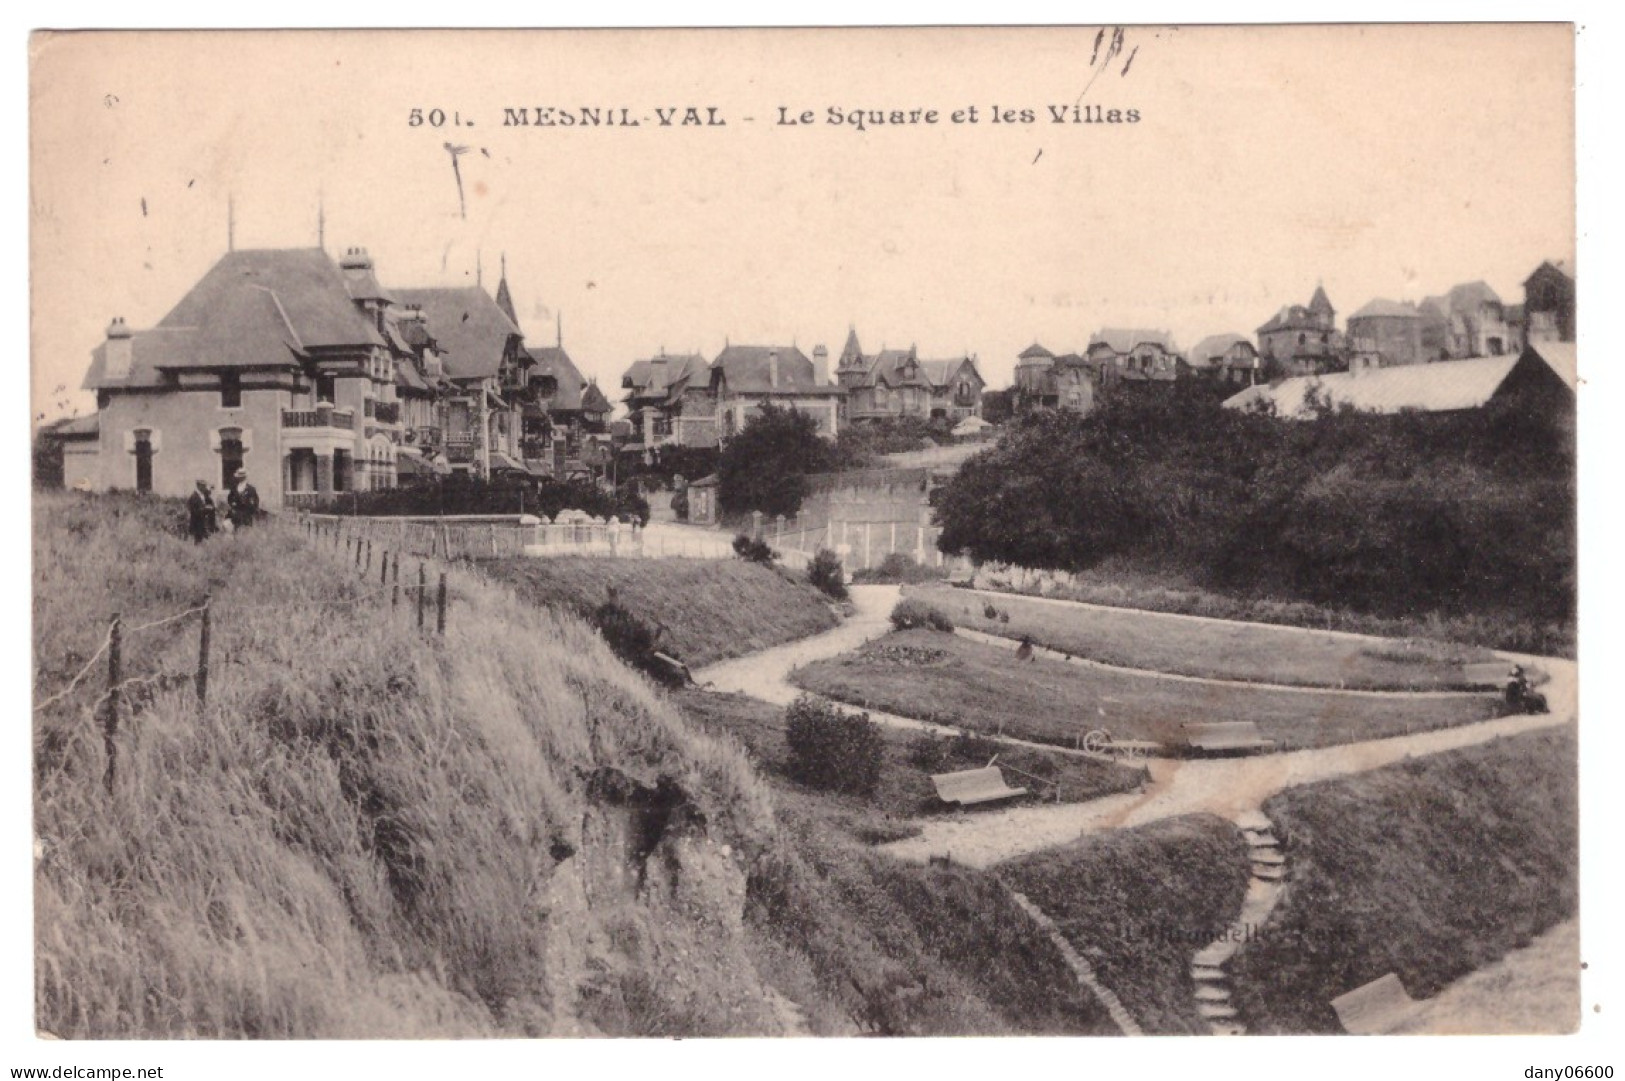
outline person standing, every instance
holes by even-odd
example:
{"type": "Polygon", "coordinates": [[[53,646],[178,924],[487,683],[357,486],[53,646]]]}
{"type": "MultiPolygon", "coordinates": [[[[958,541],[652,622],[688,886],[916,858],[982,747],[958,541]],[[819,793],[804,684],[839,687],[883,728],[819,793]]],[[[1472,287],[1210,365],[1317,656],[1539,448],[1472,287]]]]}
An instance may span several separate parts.
{"type": "Polygon", "coordinates": [[[249,481],[246,470],[239,469],[234,476],[234,484],[227,498],[228,516],[237,530],[254,524],[260,512],[260,501],[257,491],[249,481]]]}
{"type": "Polygon", "coordinates": [[[206,481],[199,479],[196,483],[196,488],[187,499],[188,523],[188,534],[195,543],[201,543],[213,531],[214,503],[206,481]]]}

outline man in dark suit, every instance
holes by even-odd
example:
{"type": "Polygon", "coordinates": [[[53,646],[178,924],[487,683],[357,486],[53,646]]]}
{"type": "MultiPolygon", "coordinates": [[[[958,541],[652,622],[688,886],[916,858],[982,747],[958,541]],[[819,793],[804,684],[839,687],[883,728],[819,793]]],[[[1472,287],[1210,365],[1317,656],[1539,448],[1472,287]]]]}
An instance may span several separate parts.
{"type": "Polygon", "coordinates": [[[260,512],[260,499],[256,490],[249,481],[246,470],[239,469],[234,476],[234,484],[227,497],[228,515],[235,528],[240,529],[254,524],[260,512]]]}
{"type": "Polygon", "coordinates": [[[188,534],[195,543],[201,543],[214,529],[215,508],[213,499],[206,481],[199,479],[196,483],[196,488],[187,499],[188,521],[188,534]]]}

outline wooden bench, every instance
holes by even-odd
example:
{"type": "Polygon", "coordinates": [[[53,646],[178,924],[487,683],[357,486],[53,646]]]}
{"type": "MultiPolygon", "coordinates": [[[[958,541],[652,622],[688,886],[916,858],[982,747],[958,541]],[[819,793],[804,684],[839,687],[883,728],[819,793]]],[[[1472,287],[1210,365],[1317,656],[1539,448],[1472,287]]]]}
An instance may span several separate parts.
{"type": "Polygon", "coordinates": [[[1007,785],[999,768],[993,764],[986,767],[930,776],[939,798],[944,803],[966,806],[1025,795],[1029,791],[1024,788],[1012,788],[1007,785]]]}
{"type": "Polygon", "coordinates": [[[1357,1035],[1377,1035],[1389,1033],[1411,1015],[1418,1004],[1409,995],[1396,974],[1390,973],[1332,1000],[1331,1004],[1346,1032],[1357,1035]]]}
{"type": "Polygon", "coordinates": [[[1255,722],[1216,722],[1212,723],[1186,723],[1181,726],[1187,746],[1193,750],[1212,753],[1231,752],[1268,751],[1275,749],[1275,740],[1263,738],[1255,722]]]}

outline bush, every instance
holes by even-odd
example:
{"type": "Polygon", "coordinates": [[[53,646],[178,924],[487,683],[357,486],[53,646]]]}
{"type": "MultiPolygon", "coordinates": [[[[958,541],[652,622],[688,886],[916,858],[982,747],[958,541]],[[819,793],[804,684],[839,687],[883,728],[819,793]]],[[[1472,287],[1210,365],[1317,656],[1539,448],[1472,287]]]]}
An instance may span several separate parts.
{"type": "Polygon", "coordinates": [[[907,553],[893,552],[887,555],[877,568],[856,571],[853,576],[854,580],[869,583],[900,584],[916,584],[943,580],[946,576],[945,570],[921,565],[907,553]]]}
{"type": "Polygon", "coordinates": [[[731,545],[737,556],[748,561],[770,566],[778,557],[778,554],[763,540],[751,538],[743,534],[738,534],[731,545]]]}
{"type": "Polygon", "coordinates": [[[632,612],[614,600],[609,600],[590,613],[590,621],[614,653],[629,665],[643,672],[659,682],[669,686],[681,685],[682,679],[671,667],[655,658],[657,635],[649,625],[632,612]]]}
{"type": "Polygon", "coordinates": [[[796,781],[821,789],[869,797],[878,789],[883,762],[884,744],[878,725],[865,713],[847,712],[829,703],[803,695],[788,707],[786,737],[789,748],[788,774],[796,781]]]}
{"type": "Polygon", "coordinates": [[[848,598],[848,592],[844,582],[844,573],[842,564],[838,556],[828,549],[820,548],[815,554],[808,567],[807,572],[808,582],[829,596],[837,600],[844,600],[848,598]]]}
{"type": "Polygon", "coordinates": [[[935,606],[910,598],[904,598],[895,605],[890,615],[890,620],[895,630],[901,631],[918,628],[926,628],[945,633],[953,633],[954,625],[950,617],[935,606]]]}

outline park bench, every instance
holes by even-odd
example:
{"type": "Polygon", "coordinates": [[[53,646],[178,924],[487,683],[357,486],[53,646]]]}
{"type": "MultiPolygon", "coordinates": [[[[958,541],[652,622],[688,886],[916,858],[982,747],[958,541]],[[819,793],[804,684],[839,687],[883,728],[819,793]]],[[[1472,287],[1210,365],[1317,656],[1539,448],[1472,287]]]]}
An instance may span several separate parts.
{"type": "Polygon", "coordinates": [[[1132,759],[1153,757],[1162,752],[1162,745],[1154,741],[1116,739],[1105,729],[1097,729],[1089,732],[1083,737],[1080,745],[1083,750],[1092,754],[1103,755],[1132,759]]]}
{"type": "Polygon", "coordinates": [[[939,798],[944,803],[965,806],[1026,795],[1028,790],[1024,788],[1012,788],[1007,785],[999,768],[993,764],[986,767],[930,776],[939,798]]]}
{"type": "Polygon", "coordinates": [[[1255,722],[1237,722],[1186,723],[1181,726],[1187,746],[1194,751],[1213,753],[1263,751],[1274,750],[1275,740],[1263,738],[1255,722]]]}
{"type": "Polygon", "coordinates": [[[1409,995],[1396,974],[1390,973],[1332,1000],[1331,1004],[1346,1032],[1357,1035],[1379,1035],[1391,1032],[1411,1015],[1418,1004],[1409,995]]]}

